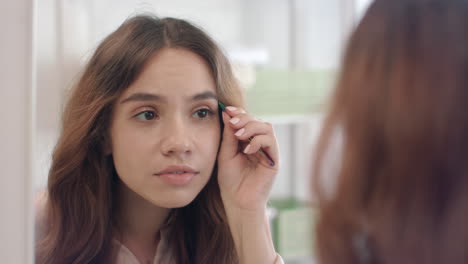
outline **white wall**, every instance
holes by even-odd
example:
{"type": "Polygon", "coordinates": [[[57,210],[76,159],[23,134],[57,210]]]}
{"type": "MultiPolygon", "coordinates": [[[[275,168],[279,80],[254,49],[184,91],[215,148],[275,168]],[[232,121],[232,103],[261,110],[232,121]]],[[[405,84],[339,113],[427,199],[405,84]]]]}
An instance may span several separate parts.
{"type": "Polygon", "coordinates": [[[242,0],[242,38],[238,40],[243,42],[247,46],[265,49],[269,55],[268,67],[273,68],[286,69],[290,67],[290,38],[291,34],[290,25],[290,0],[242,0]]]}
{"type": "Polygon", "coordinates": [[[0,136],[2,143],[0,149],[0,158],[1,162],[0,173],[2,181],[0,188],[0,208],[1,212],[0,223],[0,258],[2,263],[32,263],[32,237],[31,180],[32,138],[34,126],[32,85],[33,81],[32,69],[33,51],[33,0],[18,0],[16,1],[3,1],[0,11],[0,30],[2,37],[0,44],[0,97],[2,101],[0,105],[0,119],[1,123],[0,136]]]}
{"type": "Polygon", "coordinates": [[[202,27],[206,30],[218,41],[224,46],[228,46],[240,39],[241,29],[241,5],[242,1],[236,0],[208,0],[198,1],[176,0],[148,0],[144,1],[128,0],[103,0],[99,1],[83,0],[77,2],[85,3],[90,2],[85,7],[90,15],[90,22],[91,40],[93,44],[101,40],[120,25],[126,18],[133,14],[145,12],[150,12],[162,17],[171,16],[187,19],[202,27]],[[111,7],[113,12],[106,13],[105,17],[102,12],[109,9],[111,7]]]}
{"type": "Polygon", "coordinates": [[[314,197],[311,194],[311,184],[313,157],[314,149],[322,126],[323,114],[317,114],[309,117],[298,117],[293,119],[273,118],[267,121],[273,123],[275,132],[280,148],[280,169],[272,189],[271,196],[275,198],[285,198],[294,197],[300,200],[310,200],[314,197]]]}
{"type": "Polygon", "coordinates": [[[307,0],[296,0],[296,31],[297,67],[304,69],[337,69],[341,55],[340,51],[342,43],[342,33],[343,35],[341,10],[340,5],[342,0],[313,1],[307,0]]]}
{"type": "Polygon", "coordinates": [[[355,0],[356,2],[355,9],[357,16],[358,20],[359,19],[363,16],[365,12],[368,9],[369,5],[375,0],[355,0]]]}
{"type": "Polygon", "coordinates": [[[337,69],[340,60],[342,44],[346,37],[352,23],[354,0],[332,0],[322,1],[300,0],[243,0],[243,39],[247,45],[264,48],[268,51],[270,59],[267,66],[271,68],[284,69],[292,68],[297,69],[337,69]]]}

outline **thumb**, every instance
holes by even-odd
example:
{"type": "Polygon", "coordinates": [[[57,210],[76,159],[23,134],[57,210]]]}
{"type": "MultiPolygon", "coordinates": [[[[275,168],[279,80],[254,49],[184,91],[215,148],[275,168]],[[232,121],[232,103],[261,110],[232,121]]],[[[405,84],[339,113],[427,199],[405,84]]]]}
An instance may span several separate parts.
{"type": "Polygon", "coordinates": [[[237,155],[238,151],[238,144],[239,144],[238,140],[235,136],[234,133],[234,129],[230,126],[229,121],[231,119],[227,113],[223,112],[222,113],[222,117],[224,125],[224,128],[220,150],[219,157],[220,160],[228,160],[233,158],[237,155]]]}

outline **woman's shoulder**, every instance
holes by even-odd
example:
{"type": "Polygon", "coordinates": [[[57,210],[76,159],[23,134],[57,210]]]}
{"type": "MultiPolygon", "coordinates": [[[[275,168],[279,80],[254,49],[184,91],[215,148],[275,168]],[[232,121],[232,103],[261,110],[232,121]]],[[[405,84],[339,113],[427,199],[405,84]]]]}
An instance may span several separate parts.
{"type": "Polygon", "coordinates": [[[47,212],[46,214],[48,198],[47,191],[41,191],[36,194],[34,201],[34,213],[35,217],[34,221],[35,227],[35,233],[36,241],[37,241],[41,240],[44,236],[46,232],[45,231],[47,224],[46,225],[47,219],[47,212]]]}

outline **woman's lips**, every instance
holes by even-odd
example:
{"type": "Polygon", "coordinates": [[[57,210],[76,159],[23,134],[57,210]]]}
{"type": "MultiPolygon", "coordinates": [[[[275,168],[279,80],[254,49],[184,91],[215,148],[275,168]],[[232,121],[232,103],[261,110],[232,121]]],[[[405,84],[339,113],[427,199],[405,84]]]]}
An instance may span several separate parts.
{"type": "Polygon", "coordinates": [[[185,165],[172,165],[161,171],[155,174],[155,175],[159,177],[165,182],[170,185],[181,186],[190,183],[194,176],[200,173],[196,171],[190,167],[185,165]]]}
{"type": "Polygon", "coordinates": [[[185,172],[183,173],[176,173],[178,174],[172,173],[167,173],[156,175],[158,176],[164,181],[168,184],[172,185],[179,186],[185,185],[189,183],[197,173],[185,172]]]}

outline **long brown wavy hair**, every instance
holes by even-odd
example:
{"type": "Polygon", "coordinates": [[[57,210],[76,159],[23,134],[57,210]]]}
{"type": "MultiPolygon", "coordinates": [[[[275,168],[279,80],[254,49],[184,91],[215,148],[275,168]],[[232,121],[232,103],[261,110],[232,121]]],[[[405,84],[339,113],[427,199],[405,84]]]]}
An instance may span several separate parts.
{"type": "MultiPolygon", "coordinates": [[[[52,165],[49,173],[47,191],[48,197],[45,210],[45,233],[36,246],[36,262],[50,264],[77,263],[113,263],[116,255],[112,246],[115,208],[116,188],[118,181],[111,156],[105,154],[105,146],[114,102],[131,83],[136,80],[148,61],[163,47],[182,48],[192,51],[206,60],[210,67],[215,81],[219,100],[229,105],[244,106],[244,101],[242,92],[234,78],[228,61],[214,41],[199,28],[183,20],[172,18],[159,19],[151,15],[139,15],[126,20],[118,29],[103,40],[88,63],[80,79],[72,91],[64,111],[62,132],[54,151],[52,165]]],[[[210,180],[195,200],[184,208],[173,209],[169,217],[170,225],[169,244],[177,263],[239,263],[220,195],[215,166],[210,180]]]]}
{"type": "Polygon", "coordinates": [[[403,264],[468,263],[468,115],[466,108],[468,97],[468,1],[460,0],[375,0],[352,35],[346,50],[341,73],[319,143],[319,154],[315,164],[315,190],[320,195],[320,212],[316,230],[317,247],[319,263],[327,264],[350,263],[371,264],[394,263],[403,264]],[[321,187],[325,176],[321,165],[337,130],[344,140],[339,159],[341,163],[334,194],[330,197],[321,187]]]}

